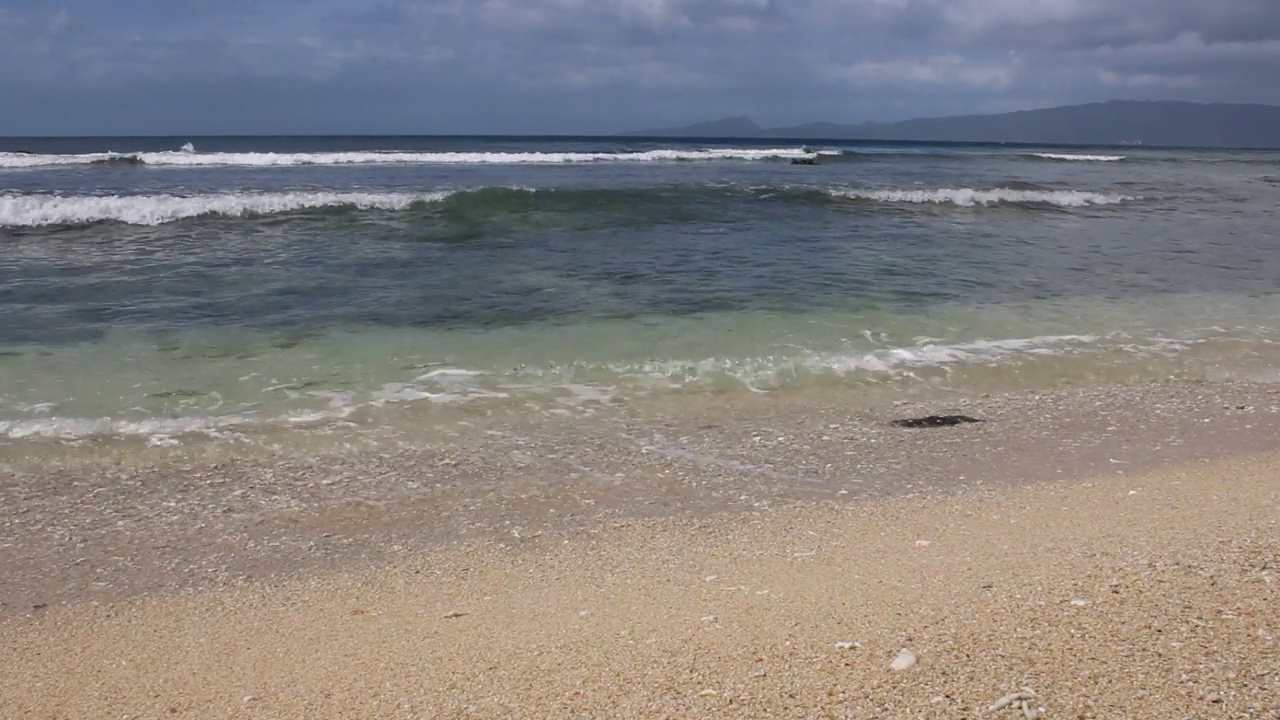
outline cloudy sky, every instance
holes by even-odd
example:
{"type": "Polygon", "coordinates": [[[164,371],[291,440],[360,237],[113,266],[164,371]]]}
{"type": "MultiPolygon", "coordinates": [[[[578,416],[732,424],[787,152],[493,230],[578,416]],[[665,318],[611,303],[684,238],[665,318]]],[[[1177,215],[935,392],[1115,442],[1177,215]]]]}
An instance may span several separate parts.
{"type": "Polygon", "coordinates": [[[0,2],[0,134],[419,133],[605,133],[746,114],[766,126],[821,120],[847,122],[1010,110],[1118,98],[1280,103],[1280,0],[405,0],[16,0],[0,2]]]}

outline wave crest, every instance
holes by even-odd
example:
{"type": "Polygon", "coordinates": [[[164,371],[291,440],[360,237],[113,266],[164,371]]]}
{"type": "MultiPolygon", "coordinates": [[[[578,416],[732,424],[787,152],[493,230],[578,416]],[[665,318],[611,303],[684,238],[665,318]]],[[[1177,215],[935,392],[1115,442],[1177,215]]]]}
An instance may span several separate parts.
{"type": "Polygon", "coordinates": [[[447,204],[456,212],[476,217],[541,209],[563,213],[628,213],[635,216],[662,217],[671,207],[702,207],[721,202],[776,201],[793,204],[825,204],[850,200],[891,204],[932,204],[964,207],[1010,205],[1068,208],[1113,205],[1141,198],[1071,190],[999,188],[986,190],[963,188],[919,189],[855,189],[796,186],[761,186],[749,187],[710,185],[706,186],[666,186],[636,189],[531,188],[515,186],[494,186],[421,192],[347,192],[325,191],[260,193],[230,193],[188,196],[162,194],[127,196],[0,195],[0,227],[37,227],[83,225],[105,222],[152,226],[198,218],[244,218],[323,209],[342,209],[397,212],[428,204],[447,204]],[[533,205],[534,194],[545,199],[533,205]]]}
{"type": "Polygon", "coordinates": [[[1095,205],[1112,205],[1139,199],[1132,196],[1106,194],[1072,190],[1024,190],[1005,188],[982,190],[966,188],[942,188],[926,190],[832,190],[830,195],[849,199],[896,203],[925,204],[950,204],[963,207],[986,206],[1005,204],[1050,205],[1058,207],[1071,208],[1095,205]]]}
{"type": "Polygon", "coordinates": [[[248,152],[199,152],[185,149],[173,152],[99,153],[67,155],[0,153],[0,168],[30,168],[83,165],[131,163],[150,166],[257,166],[261,167],[325,165],[394,164],[556,164],[602,162],[657,162],[668,161],[777,160],[809,156],[801,148],[765,148],[661,149],[625,152],[437,152],[369,151],[298,153],[248,152]]]}
{"type": "Polygon", "coordinates": [[[1065,154],[1055,153],[1042,153],[1038,152],[1031,155],[1042,159],[1058,161],[1106,162],[1118,162],[1126,159],[1126,156],[1114,155],[1065,154]]]}
{"type": "Polygon", "coordinates": [[[237,217],[336,207],[364,209],[404,210],[417,203],[442,201],[451,195],[449,190],[428,193],[360,193],[314,192],[209,195],[188,197],[171,195],[113,196],[0,195],[0,227],[33,227],[57,225],[74,225],[113,221],[135,225],[156,225],[210,215],[237,217]]]}

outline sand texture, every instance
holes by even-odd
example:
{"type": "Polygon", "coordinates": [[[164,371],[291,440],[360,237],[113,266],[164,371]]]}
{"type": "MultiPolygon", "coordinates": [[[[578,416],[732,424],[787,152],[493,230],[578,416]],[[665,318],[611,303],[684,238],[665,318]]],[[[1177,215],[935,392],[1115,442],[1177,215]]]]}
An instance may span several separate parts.
{"type": "Polygon", "coordinates": [[[533,423],[488,422],[451,437],[432,437],[396,447],[348,447],[324,437],[277,454],[222,441],[143,449],[131,455],[92,445],[49,456],[0,447],[0,618],[94,600],[108,602],[190,588],[218,587],[403,563],[416,553],[457,542],[523,544],[530,536],[628,519],[684,518],[899,497],[925,497],[1066,479],[1139,473],[1157,466],[1221,459],[1280,450],[1280,395],[1274,386],[1248,384],[1155,383],[974,396],[937,391],[930,398],[859,404],[857,393],[782,394],[654,408],[606,407],[590,417],[533,423]],[[900,429],[889,421],[933,413],[964,413],[984,422],[934,429],[900,429]]]}
{"type": "Polygon", "coordinates": [[[1025,687],[1035,692],[1024,711],[1050,718],[1280,718],[1280,459],[1263,458],[1195,463],[1144,474],[974,489],[932,498],[899,497],[691,517],[621,520],[527,537],[516,546],[472,541],[414,553],[389,566],[318,574],[281,583],[190,590],[177,595],[57,607],[0,623],[0,716],[7,718],[932,718],[1025,717],[1022,702],[988,713],[995,700],[1025,687]],[[889,667],[905,648],[917,659],[907,670],[889,667]]]}

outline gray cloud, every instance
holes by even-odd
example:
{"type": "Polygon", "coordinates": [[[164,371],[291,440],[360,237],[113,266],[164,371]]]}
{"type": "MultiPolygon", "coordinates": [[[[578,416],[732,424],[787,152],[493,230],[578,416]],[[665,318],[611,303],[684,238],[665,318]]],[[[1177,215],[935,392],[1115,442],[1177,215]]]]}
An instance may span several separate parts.
{"type": "Polygon", "coordinates": [[[0,90],[18,109],[0,120],[0,133],[94,132],[96,123],[132,132],[373,132],[601,132],[747,113],[768,124],[822,119],[842,121],[1005,110],[1120,97],[1280,102],[1280,84],[1271,76],[1280,59],[1280,3],[1270,0],[961,0],[409,0],[375,3],[352,0],[198,0],[186,3],[128,0],[109,4],[71,0],[59,7],[32,0],[13,0],[0,10],[0,61],[13,70],[0,78],[0,90]]]}

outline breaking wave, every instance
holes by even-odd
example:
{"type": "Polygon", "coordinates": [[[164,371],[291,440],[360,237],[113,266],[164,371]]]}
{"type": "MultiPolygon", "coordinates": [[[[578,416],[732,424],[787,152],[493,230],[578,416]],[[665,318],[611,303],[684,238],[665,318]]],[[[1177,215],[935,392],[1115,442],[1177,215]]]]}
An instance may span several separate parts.
{"type": "MultiPolygon", "coordinates": [[[[839,381],[873,383],[918,377],[917,373],[930,368],[942,371],[1078,354],[1103,349],[1106,338],[1094,335],[1046,335],[1022,338],[992,339],[950,343],[923,337],[908,345],[858,352],[808,352],[777,356],[661,359],[627,362],[590,362],[517,368],[511,374],[455,368],[440,368],[405,381],[388,382],[358,390],[346,387],[340,391],[319,388],[293,399],[299,402],[325,400],[324,407],[277,407],[274,412],[199,414],[172,417],[68,417],[50,413],[59,403],[43,403],[43,411],[18,418],[0,419],[0,438],[74,441],[94,437],[143,438],[154,444],[168,444],[183,436],[231,437],[267,428],[320,429],[382,407],[421,403],[432,406],[492,402],[554,408],[602,402],[630,394],[696,392],[728,387],[763,393],[814,382],[839,381]]],[[[269,403],[289,394],[283,387],[266,387],[261,394],[269,403]]]]}
{"type": "Polygon", "coordinates": [[[1048,205],[1065,208],[1074,208],[1099,205],[1113,205],[1139,199],[1133,196],[1108,194],[1071,190],[1030,190],[1003,188],[980,190],[965,188],[940,188],[942,189],[916,190],[888,189],[884,190],[830,190],[832,196],[858,200],[895,203],[924,204],[949,204],[962,207],[987,206],[1006,204],[1025,205],[1048,205]]]}
{"type": "Polygon", "coordinates": [[[124,153],[108,152],[70,155],[13,153],[0,153],[0,168],[32,168],[77,165],[99,165],[132,164],[151,166],[260,166],[264,167],[326,165],[398,164],[553,164],[605,162],[721,161],[726,160],[758,161],[787,159],[809,156],[802,148],[762,148],[662,149],[622,152],[423,152],[375,151],[287,153],[259,152],[200,152],[185,148],[181,151],[124,153]]]}
{"type": "Polygon", "coordinates": [[[853,353],[806,351],[798,354],[749,358],[709,358],[701,360],[656,360],[639,363],[609,365],[609,371],[624,379],[646,381],[678,379],[680,386],[689,388],[712,384],[718,380],[727,378],[753,389],[776,389],[798,382],[824,377],[871,380],[884,380],[927,368],[947,369],[962,366],[989,365],[1038,357],[1054,357],[1098,349],[1105,338],[1100,335],[1043,335],[1024,338],[989,339],[949,343],[930,338],[917,338],[914,344],[853,353]]]}
{"type": "Polygon", "coordinates": [[[443,200],[453,194],[447,190],[428,193],[364,193],[308,192],[246,194],[221,194],[186,197],[173,195],[109,196],[0,195],[0,227],[33,227],[57,225],[76,225],[112,221],[135,225],[156,225],[204,216],[245,217],[321,208],[346,207],[362,209],[404,210],[416,204],[443,200]]]}
{"type": "Polygon", "coordinates": [[[939,148],[935,147],[911,148],[894,147],[845,149],[841,148],[818,148],[806,146],[807,150],[821,162],[857,162],[881,160],[894,161],[912,160],[929,161],[952,161],[956,162],[1004,160],[1015,161],[1056,161],[1115,162],[1131,159],[1127,156],[1114,155],[1012,151],[1000,149],[984,149],[968,147],[958,148],[939,148]]]}
{"type": "Polygon", "coordinates": [[[1127,156],[1115,155],[1062,154],[1056,153],[1039,153],[1032,153],[1033,156],[1043,159],[1058,161],[1108,162],[1115,162],[1125,160],[1127,156]]]}
{"type": "Polygon", "coordinates": [[[0,227],[27,228],[84,225],[106,222],[151,226],[201,218],[250,218],[320,210],[397,212],[433,208],[474,219],[537,212],[574,216],[603,214],[612,222],[632,220],[692,219],[713,214],[723,219],[751,211],[751,202],[779,202],[787,204],[819,206],[853,200],[870,203],[952,205],[962,207],[1007,205],[1070,208],[1119,204],[1137,197],[1070,190],[1000,188],[985,190],[950,188],[924,190],[831,188],[778,185],[748,187],[710,184],[611,189],[541,188],[498,186],[418,192],[324,192],[230,193],[188,196],[162,194],[127,196],[0,195],[0,227]]]}

